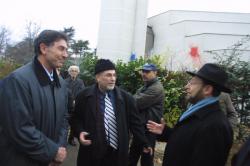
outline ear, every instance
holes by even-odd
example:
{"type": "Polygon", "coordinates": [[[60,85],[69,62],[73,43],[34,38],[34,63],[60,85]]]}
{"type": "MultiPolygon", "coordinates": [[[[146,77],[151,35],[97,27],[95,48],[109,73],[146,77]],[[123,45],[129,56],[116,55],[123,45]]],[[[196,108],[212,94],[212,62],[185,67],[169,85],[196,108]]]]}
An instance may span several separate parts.
{"type": "Polygon", "coordinates": [[[43,55],[47,53],[46,52],[47,47],[44,43],[40,43],[39,48],[40,46],[40,50],[43,55]]]}
{"type": "Polygon", "coordinates": [[[207,96],[211,96],[213,91],[213,86],[209,85],[205,85],[203,89],[204,95],[207,96]]]}
{"type": "Polygon", "coordinates": [[[99,78],[99,73],[95,75],[95,79],[98,84],[99,78]]]}

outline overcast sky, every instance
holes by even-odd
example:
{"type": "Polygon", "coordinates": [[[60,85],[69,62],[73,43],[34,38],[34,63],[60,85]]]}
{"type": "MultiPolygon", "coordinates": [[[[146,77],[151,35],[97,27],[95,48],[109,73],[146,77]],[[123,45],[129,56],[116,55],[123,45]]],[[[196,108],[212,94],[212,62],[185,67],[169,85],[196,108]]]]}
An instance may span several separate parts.
{"type": "MultiPolygon", "coordinates": [[[[10,30],[12,35],[11,38],[17,41],[22,39],[24,36],[25,25],[30,21],[34,22],[41,26],[42,29],[52,29],[61,30],[65,27],[73,26],[76,31],[76,38],[78,39],[89,40],[91,49],[92,48],[96,47],[97,41],[99,20],[101,0],[44,0],[40,1],[36,0],[1,0],[0,17],[0,26],[3,25],[10,30]]],[[[184,10],[205,11],[228,12],[233,12],[250,13],[250,0],[148,0],[148,17],[170,10],[184,10]]]]}

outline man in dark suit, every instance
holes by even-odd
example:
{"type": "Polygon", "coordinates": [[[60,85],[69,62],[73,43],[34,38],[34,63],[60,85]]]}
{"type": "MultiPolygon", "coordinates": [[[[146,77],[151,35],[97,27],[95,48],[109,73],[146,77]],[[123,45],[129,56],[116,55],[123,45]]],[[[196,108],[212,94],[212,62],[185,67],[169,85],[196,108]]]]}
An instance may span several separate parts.
{"type": "Polygon", "coordinates": [[[128,166],[128,160],[129,132],[131,131],[136,139],[138,139],[144,147],[144,152],[152,152],[151,148],[147,147],[148,144],[145,136],[145,132],[140,118],[139,117],[134,98],[129,94],[123,90],[115,86],[116,80],[116,74],[115,65],[109,60],[99,59],[95,67],[95,72],[96,84],[81,91],[76,98],[75,111],[73,117],[73,126],[76,136],[79,140],[80,146],[78,154],[77,165],[80,166],[128,166]]]}
{"type": "Polygon", "coordinates": [[[77,145],[76,144],[74,139],[73,132],[71,125],[72,117],[71,119],[74,109],[75,98],[77,95],[85,86],[83,82],[78,76],[80,72],[79,66],[73,65],[71,66],[70,66],[68,70],[69,76],[69,77],[65,79],[69,91],[69,95],[71,98],[70,97],[69,102],[71,106],[70,108],[69,106],[69,121],[70,127],[68,139],[68,143],[73,146],[77,145]]]}
{"type": "Polygon", "coordinates": [[[218,98],[221,91],[230,93],[232,91],[225,86],[227,79],[227,73],[217,66],[218,65],[207,63],[196,73],[186,72],[193,76],[192,78],[185,87],[187,100],[192,104],[181,116],[174,128],[170,128],[163,124],[159,124],[152,121],[149,121],[147,125],[150,131],[156,134],[160,134],[160,139],[168,142],[164,154],[163,166],[224,166],[226,162],[233,139],[233,134],[231,126],[225,115],[220,109],[218,98]]]}

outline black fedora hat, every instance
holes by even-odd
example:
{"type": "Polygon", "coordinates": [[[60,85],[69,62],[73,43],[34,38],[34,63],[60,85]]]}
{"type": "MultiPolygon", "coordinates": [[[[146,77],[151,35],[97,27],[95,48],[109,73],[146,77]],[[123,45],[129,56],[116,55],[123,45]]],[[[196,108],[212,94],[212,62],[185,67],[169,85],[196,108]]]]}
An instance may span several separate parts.
{"type": "Polygon", "coordinates": [[[200,70],[196,73],[188,71],[186,72],[189,74],[193,76],[196,76],[210,83],[217,89],[224,92],[231,93],[231,91],[226,85],[226,83],[228,79],[227,73],[225,71],[215,64],[209,63],[206,64],[200,68],[200,70]]]}

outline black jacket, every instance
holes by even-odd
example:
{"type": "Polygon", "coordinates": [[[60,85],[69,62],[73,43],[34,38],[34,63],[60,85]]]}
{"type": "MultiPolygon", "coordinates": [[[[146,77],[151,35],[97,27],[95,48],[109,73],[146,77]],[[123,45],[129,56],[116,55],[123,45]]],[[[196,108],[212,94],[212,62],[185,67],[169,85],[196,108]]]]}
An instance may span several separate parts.
{"type": "MultiPolygon", "coordinates": [[[[100,133],[98,133],[97,118],[98,109],[97,94],[97,85],[93,85],[82,90],[76,98],[75,112],[73,118],[73,128],[76,133],[76,137],[80,138],[79,137],[80,132],[85,131],[90,133],[90,138],[92,141],[92,145],[86,146],[80,145],[78,156],[78,166],[82,165],[89,166],[95,166],[94,161],[102,158],[105,150],[106,145],[101,141],[98,137],[100,133]]],[[[128,157],[129,137],[129,131],[131,130],[135,137],[140,140],[142,144],[146,145],[147,143],[144,133],[144,129],[141,120],[138,115],[138,112],[136,108],[135,102],[132,96],[123,90],[122,90],[115,86],[114,92],[115,96],[116,110],[116,115],[118,134],[118,166],[127,166],[128,157]]]]}
{"type": "Polygon", "coordinates": [[[177,123],[173,129],[166,127],[162,135],[161,136],[161,140],[167,141],[167,145],[165,151],[163,165],[164,166],[224,166],[227,160],[228,154],[232,144],[233,136],[232,129],[227,119],[222,111],[220,110],[218,101],[202,108],[187,118],[182,121],[177,123]]]}

